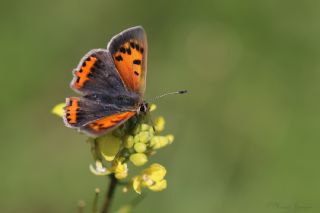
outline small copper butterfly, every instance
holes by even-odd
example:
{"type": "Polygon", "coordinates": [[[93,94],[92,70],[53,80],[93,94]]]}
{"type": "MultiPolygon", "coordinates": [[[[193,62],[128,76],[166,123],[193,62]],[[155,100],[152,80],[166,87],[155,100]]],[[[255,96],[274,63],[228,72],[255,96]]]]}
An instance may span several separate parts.
{"type": "Polygon", "coordinates": [[[143,98],[146,86],[147,62],[147,54],[148,50],[146,34],[144,30],[141,26],[137,26],[125,30],[112,38],[108,44],[106,49],[94,49],[90,51],[81,59],[79,64],[73,72],[73,79],[69,86],[83,97],[70,97],[66,99],[66,105],[64,115],[64,122],[68,127],[75,128],[92,136],[95,137],[108,133],[138,113],[147,111],[147,105],[143,98]]]}

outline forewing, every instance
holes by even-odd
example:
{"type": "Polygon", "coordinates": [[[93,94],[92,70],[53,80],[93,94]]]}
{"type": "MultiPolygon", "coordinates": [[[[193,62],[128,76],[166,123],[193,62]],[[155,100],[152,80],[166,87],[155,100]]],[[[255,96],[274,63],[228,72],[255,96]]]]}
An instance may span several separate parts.
{"type": "Polygon", "coordinates": [[[115,66],[128,90],[138,93],[142,97],[144,93],[146,85],[147,63],[147,52],[148,50],[146,34],[144,30],[140,25],[136,27],[130,28],[113,37],[109,43],[107,48],[110,52],[114,61],[115,66]]]}
{"type": "Polygon", "coordinates": [[[108,93],[116,95],[117,94],[122,94],[127,92],[122,80],[114,65],[112,57],[108,51],[103,49],[94,49],[89,52],[81,59],[79,64],[77,68],[73,72],[74,77],[70,85],[72,89],[79,93],[84,95],[97,94],[103,94],[108,93]]]}

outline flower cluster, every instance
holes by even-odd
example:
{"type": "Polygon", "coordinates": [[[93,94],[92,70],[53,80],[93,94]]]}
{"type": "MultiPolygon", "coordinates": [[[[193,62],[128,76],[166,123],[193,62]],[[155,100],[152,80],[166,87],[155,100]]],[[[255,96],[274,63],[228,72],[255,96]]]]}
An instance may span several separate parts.
{"type": "MultiPolygon", "coordinates": [[[[129,177],[129,169],[130,165],[138,167],[144,166],[148,162],[150,157],[156,153],[160,149],[172,143],[174,139],[174,136],[170,134],[164,136],[159,134],[164,130],[165,124],[164,118],[160,116],[155,119],[153,125],[149,124],[150,118],[145,114],[140,114],[130,119],[124,124],[112,132],[97,138],[89,138],[88,142],[91,146],[92,156],[93,154],[95,164],[89,166],[92,173],[99,176],[112,175],[119,181],[124,181],[125,179],[129,179],[127,186],[125,188],[127,191],[130,187],[136,192],[140,194],[143,188],[147,188],[153,191],[161,191],[167,187],[167,182],[165,179],[166,169],[162,165],[155,163],[144,169],[137,175],[129,177]]],[[[53,109],[53,113],[61,116],[63,113],[63,105],[58,105],[53,109]]],[[[148,111],[153,111],[156,107],[155,105],[151,105],[148,111]]]]}

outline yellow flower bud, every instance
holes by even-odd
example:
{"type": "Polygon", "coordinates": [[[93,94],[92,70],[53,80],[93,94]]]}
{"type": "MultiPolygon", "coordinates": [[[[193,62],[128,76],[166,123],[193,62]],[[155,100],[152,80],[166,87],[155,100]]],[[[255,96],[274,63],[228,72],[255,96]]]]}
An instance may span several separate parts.
{"type": "Polygon", "coordinates": [[[125,137],[124,140],[124,144],[125,148],[126,148],[130,149],[133,145],[134,143],[133,136],[129,135],[125,137]]]}
{"type": "Polygon", "coordinates": [[[161,136],[155,136],[151,139],[150,144],[151,145],[153,149],[159,149],[164,147],[168,145],[169,143],[169,139],[173,139],[171,137],[167,138],[169,137],[161,136]]]}
{"type": "Polygon", "coordinates": [[[162,116],[158,116],[160,117],[157,117],[154,123],[155,127],[154,125],[156,131],[159,132],[163,131],[165,126],[165,121],[163,117],[162,116]]]}
{"type": "Polygon", "coordinates": [[[148,160],[147,156],[143,153],[134,153],[136,154],[132,154],[129,158],[132,163],[136,166],[141,166],[145,164],[148,160]]]}
{"type": "Polygon", "coordinates": [[[96,194],[100,193],[100,188],[95,188],[95,193],[98,193],[96,194]]]}
{"type": "Polygon", "coordinates": [[[127,186],[126,186],[122,188],[122,192],[125,193],[127,193],[129,190],[127,186]]]}
{"type": "Polygon", "coordinates": [[[158,143],[159,143],[160,139],[160,136],[155,136],[153,137],[152,137],[150,141],[150,145],[153,146],[158,143]]]}
{"type": "Polygon", "coordinates": [[[149,111],[151,112],[156,110],[157,106],[155,104],[151,104],[149,107],[149,111]]]}
{"type": "Polygon", "coordinates": [[[141,124],[141,128],[140,131],[148,131],[150,127],[148,124],[141,124]]]}
{"type": "Polygon", "coordinates": [[[134,142],[136,143],[140,143],[138,142],[143,143],[147,143],[150,139],[151,138],[150,133],[146,131],[143,131],[141,132],[134,137],[134,142]]]}
{"type": "Polygon", "coordinates": [[[65,103],[61,103],[56,105],[55,105],[51,112],[56,115],[60,117],[62,117],[64,115],[64,111],[65,103]]]}
{"type": "Polygon", "coordinates": [[[136,152],[141,153],[145,152],[147,147],[146,148],[146,144],[142,143],[135,143],[134,148],[136,152]]]}
{"type": "Polygon", "coordinates": [[[102,155],[105,159],[107,161],[112,161],[119,150],[120,149],[121,141],[120,139],[116,137],[111,134],[107,134],[107,135],[97,138],[98,146],[100,151],[102,155]]]}
{"type": "Polygon", "coordinates": [[[82,210],[83,209],[87,206],[86,205],[85,201],[81,200],[79,200],[77,206],[78,204],[78,208],[82,210]]]}
{"type": "Polygon", "coordinates": [[[170,134],[166,136],[168,140],[169,144],[171,144],[174,140],[174,136],[171,134],[170,134]]]}

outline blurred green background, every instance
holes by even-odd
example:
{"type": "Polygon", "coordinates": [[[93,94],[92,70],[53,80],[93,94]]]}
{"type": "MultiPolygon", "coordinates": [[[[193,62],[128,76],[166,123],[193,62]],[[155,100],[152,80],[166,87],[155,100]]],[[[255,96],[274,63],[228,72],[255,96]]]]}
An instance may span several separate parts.
{"type": "MultiPolygon", "coordinates": [[[[0,12],[1,78],[1,95],[0,204],[0,212],[76,212],[77,200],[82,199],[87,202],[86,212],[90,212],[94,188],[99,187],[104,191],[107,185],[107,179],[93,176],[87,169],[92,160],[85,136],[65,127],[60,119],[49,113],[52,107],[74,93],[68,88],[72,77],[71,71],[86,52],[93,48],[104,47],[112,36],[128,27],[142,25],[148,33],[149,50],[147,98],[171,91],[188,88],[190,94],[183,96],[172,96],[159,100],[157,114],[163,115],[167,120],[166,132],[175,134],[176,139],[173,145],[159,152],[151,161],[163,164],[168,170],[169,188],[161,193],[149,193],[145,200],[136,208],[135,212],[292,212],[320,212],[319,158],[320,118],[320,59],[320,1],[281,1],[275,0],[265,1],[243,0],[217,1],[213,0],[201,1],[104,1],[100,0],[86,1],[64,0],[50,1],[32,0],[1,2],[0,12]]],[[[117,209],[132,194],[124,195],[118,190],[113,208],[117,209]]]]}

